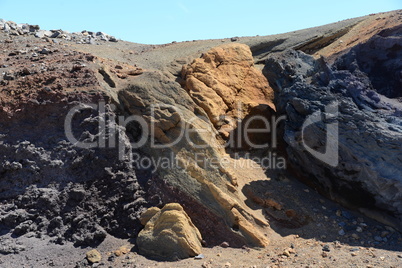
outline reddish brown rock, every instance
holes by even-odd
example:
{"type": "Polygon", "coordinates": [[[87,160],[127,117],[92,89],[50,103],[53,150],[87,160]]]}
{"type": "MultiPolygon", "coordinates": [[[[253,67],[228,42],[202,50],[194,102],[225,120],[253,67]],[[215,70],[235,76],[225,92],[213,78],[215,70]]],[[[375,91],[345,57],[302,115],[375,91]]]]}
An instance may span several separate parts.
{"type": "Polygon", "coordinates": [[[270,109],[275,110],[273,103],[273,92],[266,79],[260,71],[254,67],[253,57],[249,47],[243,44],[234,43],[232,44],[227,44],[214,48],[203,54],[201,58],[197,58],[189,65],[183,66],[182,75],[185,80],[185,88],[196,104],[200,106],[206,113],[213,124],[221,133],[223,137],[227,138],[229,132],[237,126],[236,120],[245,118],[253,108],[262,105],[270,109]]]}

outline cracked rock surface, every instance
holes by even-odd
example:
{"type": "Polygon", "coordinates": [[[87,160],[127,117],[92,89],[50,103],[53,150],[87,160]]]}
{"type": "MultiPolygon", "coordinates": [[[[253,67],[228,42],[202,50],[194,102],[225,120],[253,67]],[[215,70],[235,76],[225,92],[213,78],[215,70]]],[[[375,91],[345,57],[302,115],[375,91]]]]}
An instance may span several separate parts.
{"type": "Polygon", "coordinates": [[[402,142],[402,124],[401,115],[402,107],[400,74],[402,67],[400,59],[402,50],[401,26],[385,30],[367,41],[355,47],[339,58],[330,66],[322,59],[316,60],[302,52],[290,50],[270,57],[265,67],[267,78],[276,90],[276,106],[279,113],[286,114],[288,119],[283,126],[289,159],[297,173],[305,172],[305,180],[317,185],[333,199],[357,208],[361,211],[397,228],[401,229],[402,215],[402,178],[400,172],[402,164],[402,153],[400,149],[402,142]],[[339,157],[339,164],[334,167],[307,152],[306,146],[324,154],[327,144],[333,142],[327,137],[328,125],[338,123],[339,149],[331,158],[339,157]],[[330,114],[326,108],[335,103],[339,114],[333,119],[327,118],[305,128],[303,133],[306,138],[302,140],[303,121],[315,111],[330,114]]]}

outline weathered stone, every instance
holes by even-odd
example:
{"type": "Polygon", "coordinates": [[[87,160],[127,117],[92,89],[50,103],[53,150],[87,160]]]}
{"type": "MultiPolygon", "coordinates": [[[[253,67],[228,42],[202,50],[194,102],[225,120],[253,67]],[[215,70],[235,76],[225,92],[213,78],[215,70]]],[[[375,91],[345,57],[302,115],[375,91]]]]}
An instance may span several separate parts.
{"type": "Polygon", "coordinates": [[[43,30],[39,30],[35,33],[35,37],[39,38],[50,37],[53,33],[51,31],[43,30]]]}
{"type": "Polygon", "coordinates": [[[223,242],[219,245],[224,248],[225,248],[229,247],[229,243],[227,242],[223,242]]]}
{"type": "Polygon", "coordinates": [[[11,30],[10,26],[7,22],[3,25],[3,29],[1,29],[5,32],[10,32],[11,30]]]}
{"type": "Polygon", "coordinates": [[[3,79],[6,80],[14,80],[15,78],[15,74],[13,72],[9,71],[7,72],[3,75],[3,79]]]}
{"type": "Polygon", "coordinates": [[[110,36],[109,39],[110,42],[118,42],[118,41],[114,36],[110,36]]]}
{"type": "Polygon", "coordinates": [[[202,249],[201,242],[202,240],[201,235],[181,206],[176,203],[171,203],[164,206],[160,211],[153,209],[143,217],[141,218],[141,222],[144,222],[150,215],[154,214],[146,223],[144,229],[138,234],[137,242],[140,253],[148,257],[167,260],[174,260],[178,258],[182,259],[199,255],[202,249]]]}
{"type": "MultiPolygon", "coordinates": [[[[165,203],[186,201],[186,210],[196,222],[206,227],[202,231],[208,245],[218,245],[224,241],[229,242],[231,246],[237,247],[246,244],[251,246],[264,247],[269,243],[267,237],[259,230],[258,226],[268,226],[265,219],[254,214],[242,200],[235,188],[238,184],[234,169],[222,166],[210,165],[208,158],[213,158],[219,162],[225,155],[221,146],[222,141],[217,130],[222,130],[219,124],[213,125],[203,106],[215,98],[223,100],[213,89],[209,88],[214,95],[203,103],[201,99],[194,101],[191,96],[192,89],[188,88],[184,89],[176,83],[171,83],[164,74],[146,71],[134,80],[131,87],[119,92],[119,98],[131,114],[141,115],[147,122],[151,122],[155,126],[153,136],[158,143],[167,144],[176,140],[180,142],[163,150],[156,150],[147,143],[142,149],[156,158],[174,156],[177,164],[176,168],[158,170],[168,182],[152,182],[154,194],[160,195],[165,203]],[[187,124],[191,129],[190,139],[180,138],[180,133],[187,124]],[[199,165],[200,160],[197,156],[205,156],[205,165],[199,165]],[[204,148],[190,143],[205,144],[204,148]],[[151,113],[150,106],[157,108],[151,113]],[[238,226],[237,230],[233,230],[233,226],[238,226]]],[[[200,62],[200,66],[210,67],[210,76],[205,78],[205,81],[219,81],[231,99],[239,100],[245,111],[242,115],[236,112],[236,104],[230,104],[234,109],[230,112],[238,118],[243,118],[254,104],[259,108],[258,102],[266,102],[265,111],[272,110],[269,105],[273,103],[260,91],[264,89],[273,95],[267,84],[266,78],[254,67],[251,52],[247,46],[232,44],[233,47],[218,47],[207,52],[208,56],[204,55],[200,62]],[[222,63],[209,61],[218,54],[222,63]],[[220,81],[215,78],[215,72],[222,77],[220,81]],[[225,77],[224,70],[230,71],[230,76],[225,77]],[[256,95],[253,101],[251,95],[256,95]],[[237,74],[245,79],[240,79],[237,74]]],[[[203,74],[197,63],[200,59],[195,59],[192,64],[186,65],[182,68],[185,81],[181,84],[185,86],[187,82],[196,81],[202,84],[195,76],[204,79],[203,74]]],[[[179,62],[178,73],[183,63],[179,62]]],[[[222,115],[227,116],[225,111],[222,115]]],[[[231,132],[228,127],[227,133],[231,132]]]]}
{"type": "Polygon", "coordinates": [[[36,32],[40,30],[40,26],[38,25],[29,25],[29,31],[32,32],[36,32]]]}
{"type": "Polygon", "coordinates": [[[7,23],[9,26],[11,30],[17,30],[17,23],[16,23],[12,21],[8,21],[7,23]]]}
{"type": "Polygon", "coordinates": [[[249,46],[242,44],[227,44],[212,49],[202,55],[202,57],[194,60],[191,64],[183,67],[182,75],[185,80],[185,88],[194,101],[204,110],[213,124],[223,135],[227,137],[227,133],[235,128],[237,119],[242,119],[248,115],[252,110],[258,107],[273,111],[275,108],[273,104],[273,92],[266,79],[261,72],[254,68],[253,58],[249,46]]]}
{"type": "Polygon", "coordinates": [[[96,263],[100,262],[102,258],[101,259],[101,254],[95,249],[92,250],[87,252],[86,255],[87,260],[91,263],[96,263]]]}
{"type": "Polygon", "coordinates": [[[387,224],[402,229],[402,180],[400,173],[402,154],[401,150],[402,138],[402,105],[399,99],[402,95],[400,90],[402,80],[393,78],[398,77],[402,64],[399,59],[402,55],[401,27],[386,31],[355,47],[351,51],[340,58],[330,67],[322,60],[315,60],[310,56],[298,51],[289,51],[269,57],[264,71],[277,92],[276,105],[279,113],[288,116],[283,128],[290,163],[302,174],[308,174],[308,179],[319,183],[330,198],[354,207],[359,207],[361,212],[387,224]],[[318,118],[316,124],[304,125],[314,112],[327,115],[325,120],[318,118]],[[332,148],[326,144],[336,146],[335,142],[339,142],[333,154],[323,154],[332,148]],[[328,126],[334,126],[330,132],[326,130],[328,126]],[[393,57],[386,56],[392,49],[393,57]],[[377,211],[389,212],[383,214],[377,211]],[[319,152],[313,156],[312,152],[319,152]]]}
{"type": "Polygon", "coordinates": [[[56,38],[61,37],[59,36],[63,33],[60,31],[53,31],[52,36],[51,34],[50,38],[56,38]]]}
{"type": "Polygon", "coordinates": [[[45,54],[45,55],[50,53],[50,50],[46,48],[43,48],[40,52],[40,54],[45,54]]]}
{"type": "Polygon", "coordinates": [[[140,220],[141,224],[145,226],[148,221],[155,215],[159,212],[160,212],[160,209],[156,207],[152,207],[148,209],[143,213],[141,215],[140,220]]]}

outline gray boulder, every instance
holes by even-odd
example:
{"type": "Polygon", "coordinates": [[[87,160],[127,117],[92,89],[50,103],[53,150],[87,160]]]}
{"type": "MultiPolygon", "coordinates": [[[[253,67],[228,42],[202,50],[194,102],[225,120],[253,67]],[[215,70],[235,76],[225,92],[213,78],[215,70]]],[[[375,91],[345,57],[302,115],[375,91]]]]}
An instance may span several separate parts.
{"type": "Polygon", "coordinates": [[[35,37],[40,38],[48,37],[52,36],[53,33],[50,31],[44,30],[40,30],[35,33],[35,37]]]}
{"type": "Polygon", "coordinates": [[[2,30],[6,32],[10,32],[11,30],[11,29],[8,23],[6,23],[8,22],[4,23],[2,30]]]}
{"type": "Polygon", "coordinates": [[[40,26],[38,25],[29,25],[29,31],[31,32],[35,32],[40,30],[40,26]]]}
{"type": "Polygon", "coordinates": [[[276,106],[279,113],[286,115],[287,119],[282,128],[287,150],[289,162],[303,180],[326,193],[329,197],[350,207],[357,209],[371,217],[402,230],[402,107],[401,96],[402,44],[401,29],[396,28],[385,31],[354,48],[330,66],[322,59],[317,60],[299,51],[289,50],[279,54],[272,55],[268,58],[264,71],[270,83],[276,90],[276,106]]]}

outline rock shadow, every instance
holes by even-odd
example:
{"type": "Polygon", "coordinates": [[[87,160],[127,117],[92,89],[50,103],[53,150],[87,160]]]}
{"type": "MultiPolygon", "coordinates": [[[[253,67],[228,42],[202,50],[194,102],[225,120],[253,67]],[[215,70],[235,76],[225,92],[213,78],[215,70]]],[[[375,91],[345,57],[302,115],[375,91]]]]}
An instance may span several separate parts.
{"type": "Polygon", "coordinates": [[[346,209],[338,204],[322,196],[315,190],[305,185],[299,181],[288,172],[267,171],[267,174],[272,180],[263,180],[251,182],[243,187],[242,192],[247,197],[246,204],[251,208],[255,210],[262,209],[265,216],[273,230],[282,236],[297,235],[302,238],[309,239],[313,239],[326,243],[338,241],[343,244],[358,247],[362,246],[367,247],[371,247],[395,251],[401,251],[400,242],[402,238],[401,234],[393,229],[365,216],[360,213],[346,209]]]}

